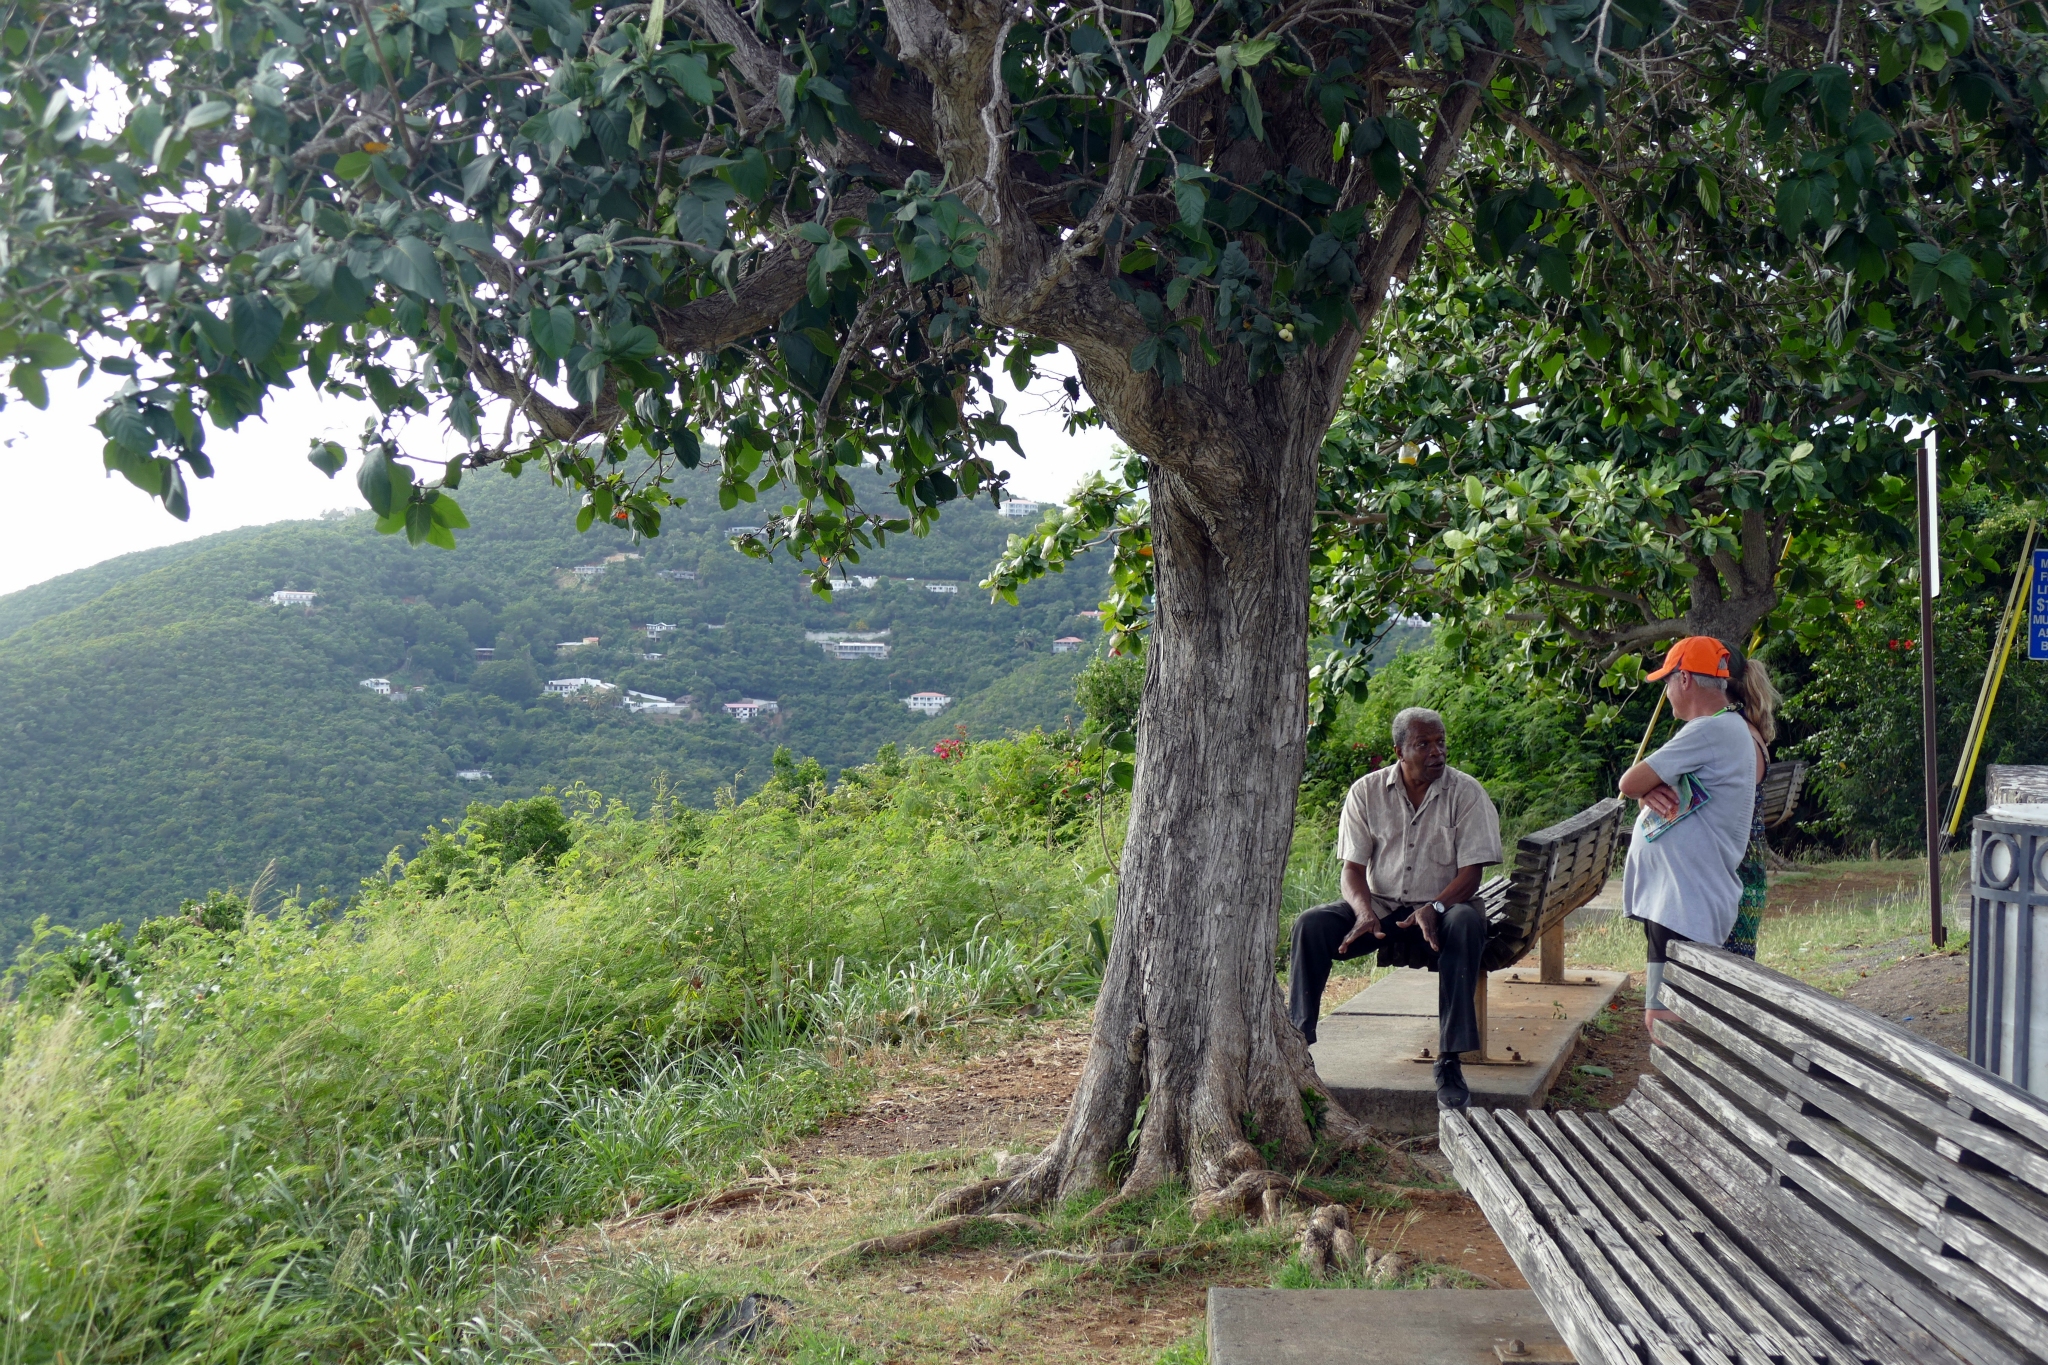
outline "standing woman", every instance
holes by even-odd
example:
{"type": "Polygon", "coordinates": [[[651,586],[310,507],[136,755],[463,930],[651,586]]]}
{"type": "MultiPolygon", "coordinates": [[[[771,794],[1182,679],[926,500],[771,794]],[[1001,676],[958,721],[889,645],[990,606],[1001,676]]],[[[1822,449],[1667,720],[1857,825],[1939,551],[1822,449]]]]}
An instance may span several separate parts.
{"type": "Polygon", "coordinates": [[[1767,900],[1767,845],[1763,807],[1763,779],[1769,763],[1769,747],[1776,737],[1775,712],[1781,700],[1762,661],[1752,658],[1745,660],[1730,678],[1729,701],[1742,714],[1758,753],[1756,797],[1747,848],[1737,870],[1742,889],[1736,923],[1723,945],[1726,950],[1754,960],[1757,954],[1757,939],[1767,900]]]}

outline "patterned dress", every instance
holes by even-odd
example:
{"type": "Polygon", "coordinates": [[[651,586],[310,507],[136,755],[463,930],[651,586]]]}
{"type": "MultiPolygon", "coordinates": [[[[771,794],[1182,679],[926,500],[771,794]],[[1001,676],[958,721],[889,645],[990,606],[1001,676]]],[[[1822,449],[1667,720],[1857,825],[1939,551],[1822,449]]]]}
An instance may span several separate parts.
{"type": "Polygon", "coordinates": [[[1757,939],[1767,900],[1767,858],[1768,850],[1763,814],[1763,783],[1760,779],[1757,785],[1749,843],[1737,870],[1742,890],[1737,920],[1723,946],[1728,951],[1752,959],[1757,956],[1757,939]]]}

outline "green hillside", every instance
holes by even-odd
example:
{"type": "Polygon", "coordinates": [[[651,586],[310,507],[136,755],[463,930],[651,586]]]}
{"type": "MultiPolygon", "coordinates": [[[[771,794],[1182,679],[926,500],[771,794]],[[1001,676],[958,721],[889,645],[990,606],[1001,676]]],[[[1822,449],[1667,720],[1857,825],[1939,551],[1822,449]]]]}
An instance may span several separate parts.
{"type": "Polygon", "coordinates": [[[462,491],[474,528],[451,554],[376,535],[367,514],[253,528],[121,558],[0,599],[0,784],[0,945],[17,941],[37,914],[75,925],[157,914],[212,887],[248,883],[274,858],[279,886],[348,888],[379,868],[392,847],[476,801],[582,784],[643,810],[661,793],[709,807],[722,787],[758,788],[777,744],[836,768],[870,758],[883,742],[926,742],[965,723],[975,735],[1062,723],[1073,709],[1071,679],[1088,655],[1050,653],[1056,637],[1094,634],[1082,617],[1103,591],[1093,568],[1038,584],[1017,608],[989,604],[973,587],[1017,525],[982,507],[955,509],[932,537],[893,541],[858,567],[883,581],[819,600],[793,564],[752,562],[730,548],[725,529],[748,519],[698,497],[645,544],[605,529],[578,536],[568,496],[532,476],[479,480],[462,491]],[[545,679],[580,676],[694,703],[682,715],[629,714],[616,692],[565,699],[542,693],[545,679]],[[805,632],[887,632],[888,659],[835,661],[805,632]],[[748,696],[778,701],[779,713],[740,724],[721,705],[748,696]],[[926,689],[957,699],[935,720],[909,712],[900,699],[926,689]],[[269,594],[288,587],[319,593],[311,608],[273,606],[269,594]],[[571,570],[619,553],[638,554],[588,578],[571,570]],[[391,681],[388,698],[358,685],[370,677],[391,681]],[[597,645],[559,652],[557,644],[595,636],[597,645]],[[927,592],[930,581],[957,583],[957,595],[927,592]],[[677,628],[649,639],[649,621],[677,628]]]}

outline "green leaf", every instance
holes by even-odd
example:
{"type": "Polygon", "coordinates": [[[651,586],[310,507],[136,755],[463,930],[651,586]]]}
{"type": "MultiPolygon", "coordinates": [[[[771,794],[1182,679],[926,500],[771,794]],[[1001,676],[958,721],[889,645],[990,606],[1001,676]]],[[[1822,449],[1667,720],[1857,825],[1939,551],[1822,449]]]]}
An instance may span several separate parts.
{"type": "Polygon", "coordinates": [[[339,443],[329,440],[313,439],[310,444],[308,460],[331,480],[347,463],[346,452],[339,443]]]}
{"type": "Polygon", "coordinates": [[[193,130],[210,126],[227,118],[235,109],[231,102],[223,100],[210,100],[193,107],[184,117],[179,126],[180,135],[193,130]]]}
{"type": "Polygon", "coordinates": [[[1148,40],[1144,52],[1142,70],[1148,73],[1155,69],[1163,58],[1165,51],[1174,34],[1170,29],[1163,27],[1154,32],[1148,40]]]}
{"type": "Polygon", "coordinates": [[[383,278],[399,288],[434,303],[442,302],[445,296],[442,272],[429,244],[417,237],[403,236],[396,240],[386,257],[380,272],[383,278]]]}
{"type": "Polygon", "coordinates": [[[1480,479],[1475,475],[1467,474],[1463,482],[1463,490],[1469,504],[1476,510],[1484,510],[1485,502],[1485,489],[1480,479]]]}
{"type": "Polygon", "coordinates": [[[10,376],[10,382],[26,401],[39,410],[47,409],[49,401],[48,389],[41,370],[31,364],[24,362],[13,367],[10,376]]]}
{"type": "Polygon", "coordinates": [[[914,283],[929,277],[946,267],[951,258],[951,250],[947,244],[935,241],[927,236],[920,236],[910,246],[904,257],[904,276],[906,281],[914,283]]]}
{"type": "Polygon", "coordinates": [[[1208,201],[1207,192],[1198,181],[1191,179],[1176,179],[1173,185],[1173,196],[1183,225],[1191,228],[1197,226],[1203,221],[1208,201]]]}
{"type": "Polygon", "coordinates": [[[470,524],[454,499],[445,492],[439,492],[428,503],[432,518],[438,525],[452,529],[468,529],[470,524]]]}
{"type": "Polygon", "coordinates": [[[262,295],[241,295],[232,300],[230,306],[230,330],[237,353],[250,364],[259,364],[271,354],[283,330],[284,318],[275,305],[262,295]]]}
{"type": "Polygon", "coordinates": [[[1702,207],[1710,217],[1718,218],[1721,213],[1721,189],[1718,176],[1710,169],[1703,167],[1699,170],[1698,183],[1698,194],[1702,207]]]}
{"type": "Polygon", "coordinates": [[[1248,76],[1239,81],[1240,100],[1253,136],[1256,140],[1264,141],[1263,114],[1255,83],[1248,76]]]}
{"type": "Polygon", "coordinates": [[[357,475],[357,484],[369,507],[382,518],[390,518],[402,512],[410,496],[412,474],[410,468],[390,459],[390,448],[382,442],[373,442],[368,445],[357,475]]]}

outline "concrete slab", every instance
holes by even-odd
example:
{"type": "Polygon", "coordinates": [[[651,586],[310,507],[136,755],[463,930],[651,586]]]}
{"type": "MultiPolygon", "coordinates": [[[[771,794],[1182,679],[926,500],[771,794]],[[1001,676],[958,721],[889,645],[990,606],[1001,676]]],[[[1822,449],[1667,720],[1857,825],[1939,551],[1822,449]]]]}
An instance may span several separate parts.
{"type": "MultiPolygon", "coordinates": [[[[1418,969],[1391,973],[1320,1021],[1312,1054],[1319,1074],[1338,1102],[1359,1119],[1391,1133],[1435,1132],[1437,1112],[1431,1066],[1415,1059],[1438,1044],[1436,975],[1418,969]]],[[[1581,1028],[1607,1006],[1626,979],[1626,973],[1567,967],[1565,985],[1542,985],[1532,964],[1492,973],[1489,979],[1489,1053],[1496,1058],[1520,1054],[1524,1065],[1464,1065],[1474,1107],[1526,1110],[1539,1107],[1571,1059],[1581,1028]]]]}
{"type": "Polygon", "coordinates": [[[1208,1358],[1212,1365],[1501,1365],[1495,1344],[1521,1340],[1527,1362],[1571,1362],[1574,1358],[1529,1290],[1280,1290],[1213,1287],[1208,1300],[1208,1358]]]}

